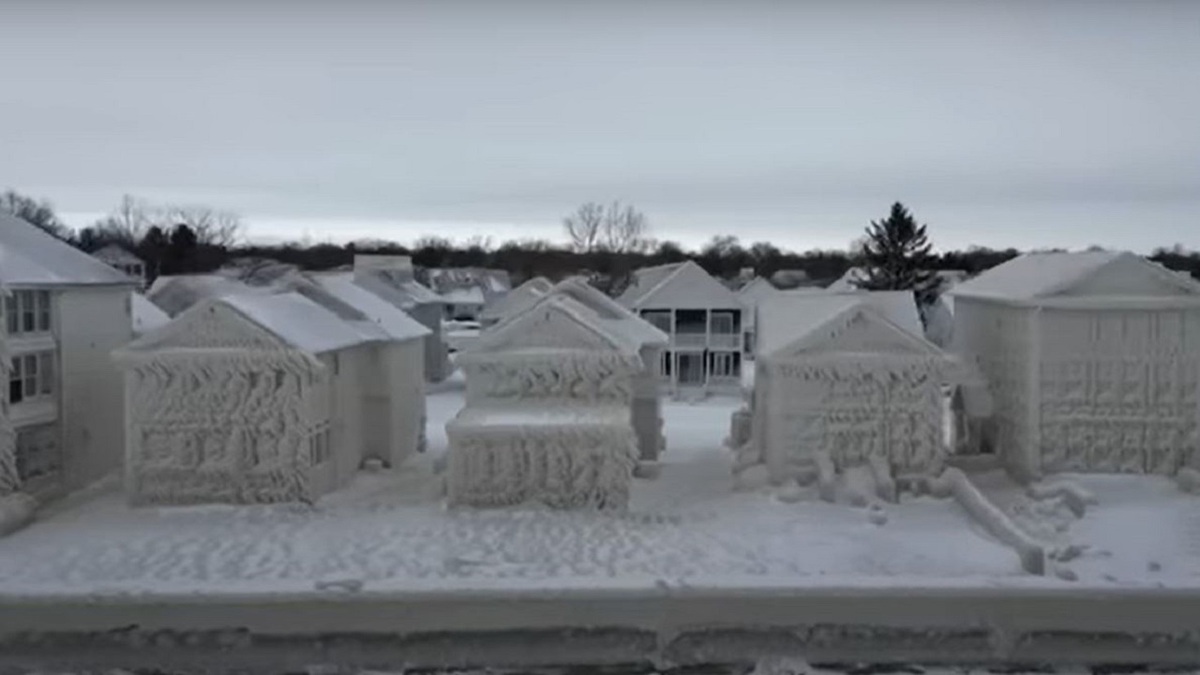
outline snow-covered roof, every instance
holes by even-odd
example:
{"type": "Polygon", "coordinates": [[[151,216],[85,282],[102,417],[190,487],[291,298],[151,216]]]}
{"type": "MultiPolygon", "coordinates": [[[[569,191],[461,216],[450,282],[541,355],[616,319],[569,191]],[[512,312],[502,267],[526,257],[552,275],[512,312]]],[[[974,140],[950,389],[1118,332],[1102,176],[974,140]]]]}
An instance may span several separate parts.
{"type": "Polygon", "coordinates": [[[199,302],[208,299],[212,299],[235,293],[269,292],[265,289],[257,289],[223,275],[217,274],[196,274],[192,275],[159,276],[146,292],[146,297],[169,316],[177,316],[199,302]]]}
{"type": "Polygon", "coordinates": [[[296,292],[274,294],[246,293],[223,296],[215,301],[225,304],[295,348],[315,354],[342,349],[369,341],[367,337],[332,312],[296,292]]]}
{"type": "Polygon", "coordinates": [[[445,303],[456,305],[483,305],[485,301],[483,290],[477,286],[462,288],[453,288],[446,291],[441,294],[445,303]]]}
{"type": "Polygon", "coordinates": [[[866,270],[861,267],[851,267],[845,273],[826,288],[826,290],[834,292],[845,292],[858,290],[858,283],[865,281],[868,276],[866,270]]]}
{"type": "Polygon", "coordinates": [[[323,289],[343,302],[361,312],[365,319],[378,325],[389,339],[404,340],[420,338],[430,334],[430,330],[384,299],[355,283],[351,275],[339,274],[337,275],[316,275],[313,280],[323,289]]]}
{"type": "Polygon", "coordinates": [[[776,296],[783,291],[778,290],[770,281],[762,277],[755,277],[736,292],[738,296],[747,306],[753,306],[758,304],[762,299],[776,296]]]}
{"type": "Polygon", "coordinates": [[[760,304],[757,320],[757,352],[765,355],[787,346],[827,324],[843,314],[859,306],[869,307],[880,316],[915,338],[924,340],[924,333],[913,295],[908,291],[886,291],[872,292],[861,291],[844,293],[831,293],[827,292],[807,293],[785,292],[760,304]]]}
{"type": "Polygon", "coordinates": [[[480,314],[480,318],[499,320],[505,317],[521,311],[535,303],[538,299],[547,294],[553,287],[549,281],[542,277],[536,277],[529,280],[502,296],[497,297],[486,305],[480,314]]]}
{"type": "Polygon", "coordinates": [[[43,287],[93,285],[137,286],[140,282],[106,263],[71,246],[22,219],[7,213],[0,213],[0,283],[8,287],[43,287]]]}
{"type": "Polygon", "coordinates": [[[633,281],[618,299],[621,305],[634,309],[706,308],[713,309],[741,309],[742,305],[735,293],[693,261],[689,260],[684,262],[643,268],[634,272],[633,281]]]}
{"type": "Polygon", "coordinates": [[[140,293],[133,292],[131,302],[132,325],[134,335],[138,336],[166,325],[171,319],[165,312],[140,293]]]}
{"type": "Polygon", "coordinates": [[[105,246],[93,252],[91,255],[100,260],[111,265],[118,264],[142,264],[143,262],[139,257],[122,246],[114,243],[105,246]]]}
{"type": "Polygon", "coordinates": [[[1133,263],[1186,293],[1200,293],[1200,283],[1173,273],[1141,256],[1129,252],[1105,250],[1091,250],[1078,252],[1037,252],[1024,254],[999,265],[955,286],[949,293],[955,297],[973,297],[1009,300],[1032,300],[1062,293],[1092,277],[1108,266],[1118,262],[1133,263]]]}
{"type": "Polygon", "coordinates": [[[587,307],[597,315],[597,319],[608,323],[613,330],[621,332],[643,346],[653,345],[664,346],[670,341],[668,335],[647,321],[641,318],[598,289],[592,286],[582,279],[572,278],[563,281],[556,285],[552,292],[565,294],[587,307]]]}
{"type": "Polygon", "coordinates": [[[334,275],[343,274],[354,279],[356,283],[402,309],[409,310],[421,305],[445,305],[445,299],[417,281],[404,272],[380,267],[367,266],[351,272],[329,273],[334,275]]]}
{"type": "Polygon", "coordinates": [[[471,351],[485,352],[499,344],[521,344],[528,333],[523,327],[526,321],[547,313],[557,313],[567,318],[578,327],[600,339],[615,350],[636,356],[644,343],[619,321],[606,321],[594,310],[565,293],[554,292],[545,296],[529,308],[505,320],[483,332],[478,342],[473,345],[471,351]]]}

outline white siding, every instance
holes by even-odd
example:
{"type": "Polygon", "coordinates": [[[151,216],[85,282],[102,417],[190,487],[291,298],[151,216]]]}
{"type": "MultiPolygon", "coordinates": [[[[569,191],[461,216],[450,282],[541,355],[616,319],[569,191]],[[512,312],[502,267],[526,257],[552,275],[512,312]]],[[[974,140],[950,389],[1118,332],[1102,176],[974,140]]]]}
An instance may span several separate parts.
{"type": "Polygon", "coordinates": [[[59,293],[56,327],[60,351],[61,416],[65,461],[64,489],[70,490],[85,486],[122,466],[125,445],[123,377],[109,355],[132,340],[131,291],[127,288],[105,288],[71,289],[59,293]]]}

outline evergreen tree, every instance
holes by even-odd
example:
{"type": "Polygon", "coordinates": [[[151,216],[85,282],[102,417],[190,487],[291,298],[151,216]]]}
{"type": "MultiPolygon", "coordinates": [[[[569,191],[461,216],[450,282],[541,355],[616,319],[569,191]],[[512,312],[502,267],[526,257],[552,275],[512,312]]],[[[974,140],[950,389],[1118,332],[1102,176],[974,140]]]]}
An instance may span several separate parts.
{"type": "Polygon", "coordinates": [[[918,305],[923,309],[936,298],[938,279],[935,272],[930,269],[933,263],[932,246],[928,239],[926,226],[917,224],[910,212],[900,202],[892,205],[889,217],[881,221],[873,221],[866,231],[866,239],[862,246],[861,255],[865,278],[857,284],[863,290],[913,290],[918,305]]]}

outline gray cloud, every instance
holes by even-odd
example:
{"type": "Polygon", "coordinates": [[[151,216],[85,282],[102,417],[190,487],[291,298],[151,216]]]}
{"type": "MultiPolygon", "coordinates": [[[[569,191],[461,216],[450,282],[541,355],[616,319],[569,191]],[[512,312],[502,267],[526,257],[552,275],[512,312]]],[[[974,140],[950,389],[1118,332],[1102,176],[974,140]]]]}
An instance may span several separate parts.
{"type": "Polygon", "coordinates": [[[283,3],[11,2],[0,5],[0,60],[10,67],[0,98],[0,182],[52,197],[64,212],[107,211],[125,191],[157,198],[209,202],[243,211],[258,235],[279,236],[292,221],[319,238],[338,239],[367,232],[409,239],[421,228],[469,234],[500,231],[557,237],[557,219],[581,200],[620,198],[642,206],[662,236],[693,243],[726,231],[796,247],[844,245],[896,198],[908,202],[945,246],[1106,244],[1139,248],[1178,241],[1200,246],[1191,221],[1200,206],[1200,80],[1193,72],[1200,59],[1200,5],[1189,2],[1020,2],[704,3],[405,2],[283,3]]]}

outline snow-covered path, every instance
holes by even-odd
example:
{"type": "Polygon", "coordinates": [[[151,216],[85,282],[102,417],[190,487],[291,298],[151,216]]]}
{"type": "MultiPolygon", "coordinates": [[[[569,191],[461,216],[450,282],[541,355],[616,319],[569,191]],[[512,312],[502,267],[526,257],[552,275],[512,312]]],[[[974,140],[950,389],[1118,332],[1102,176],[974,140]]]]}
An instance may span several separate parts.
{"type": "Polygon", "coordinates": [[[893,508],[888,525],[871,525],[862,510],[813,502],[786,505],[763,493],[733,492],[729,453],[721,446],[736,399],[716,399],[695,404],[668,403],[665,410],[668,445],[660,477],[636,482],[628,514],[560,513],[537,508],[447,511],[441,506],[437,460],[445,451],[444,423],[462,404],[462,391],[452,385],[429,395],[429,453],[397,471],[363,475],[350,489],[326,497],[314,508],[291,506],[129,509],[115,489],[56,510],[28,529],[0,541],[0,594],[107,592],[310,592],[318,583],[345,581],[378,591],[496,587],[638,587],[659,582],[720,586],[725,579],[750,577],[786,585],[821,584],[821,577],[994,578],[1021,574],[1011,551],[974,533],[952,503],[918,499],[893,508]]]}

